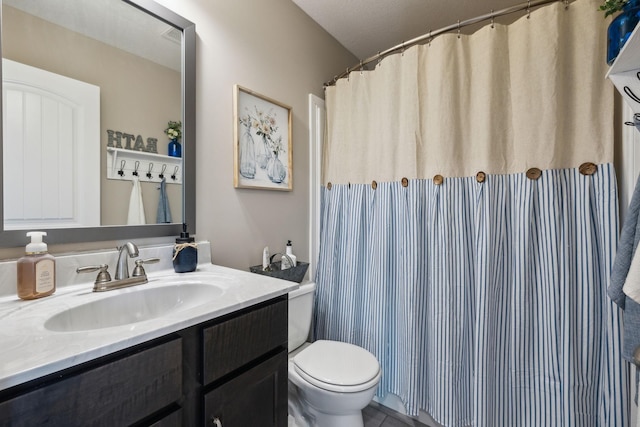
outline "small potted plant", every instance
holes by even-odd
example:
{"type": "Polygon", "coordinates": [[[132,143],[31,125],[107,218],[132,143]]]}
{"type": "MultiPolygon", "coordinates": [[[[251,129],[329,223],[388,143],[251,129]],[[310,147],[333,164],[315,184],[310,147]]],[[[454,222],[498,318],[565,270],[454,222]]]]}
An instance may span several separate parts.
{"type": "Polygon", "coordinates": [[[181,121],[168,121],[168,127],[164,130],[165,134],[169,137],[170,141],[168,145],[168,155],[174,157],[181,157],[181,145],[179,141],[182,135],[181,127],[182,125],[181,121]]]}
{"type": "Polygon", "coordinates": [[[612,65],[627,40],[640,20],[640,0],[606,0],[598,9],[605,12],[605,18],[618,12],[622,12],[613,20],[609,26],[607,34],[608,38],[607,55],[607,64],[612,65]]]}
{"type": "Polygon", "coordinates": [[[605,18],[616,13],[623,10],[623,8],[627,2],[627,0],[606,0],[598,9],[605,12],[605,18]]]}

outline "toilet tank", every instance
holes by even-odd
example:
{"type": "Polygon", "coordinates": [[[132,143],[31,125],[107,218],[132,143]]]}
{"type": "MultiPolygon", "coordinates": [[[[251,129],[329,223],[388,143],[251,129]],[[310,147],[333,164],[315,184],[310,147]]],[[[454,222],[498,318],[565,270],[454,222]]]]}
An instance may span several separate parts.
{"type": "Polygon", "coordinates": [[[288,351],[291,352],[305,343],[309,334],[312,319],[313,301],[314,293],[316,286],[315,282],[300,284],[300,288],[289,293],[288,318],[288,351]]]}

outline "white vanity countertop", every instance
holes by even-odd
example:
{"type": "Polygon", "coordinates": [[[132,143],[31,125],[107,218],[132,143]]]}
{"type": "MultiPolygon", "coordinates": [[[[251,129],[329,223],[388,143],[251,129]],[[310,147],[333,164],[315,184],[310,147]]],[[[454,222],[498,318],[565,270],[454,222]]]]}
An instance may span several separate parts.
{"type": "MultiPolygon", "coordinates": [[[[0,391],[8,388],[100,357],[239,310],[287,293],[298,288],[299,284],[252,273],[209,264],[200,264],[196,272],[179,274],[170,269],[148,273],[149,283],[112,291],[93,293],[91,282],[59,288],[54,295],[37,300],[23,301],[14,296],[0,297],[0,391]],[[86,303],[115,295],[157,286],[173,277],[182,281],[190,279],[215,282],[224,290],[220,295],[199,305],[174,311],[156,318],[123,325],[83,331],[63,332],[50,331],[44,327],[45,321],[55,314],[86,303]]],[[[93,279],[92,275],[87,275],[87,279],[93,279]]]]}

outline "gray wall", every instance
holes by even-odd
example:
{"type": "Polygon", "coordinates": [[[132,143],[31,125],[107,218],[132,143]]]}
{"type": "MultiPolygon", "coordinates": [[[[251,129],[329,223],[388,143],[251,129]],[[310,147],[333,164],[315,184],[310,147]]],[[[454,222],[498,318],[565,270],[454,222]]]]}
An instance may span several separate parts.
{"type": "Polygon", "coordinates": [[[323,97],[322,83],[358,61],[289,0],[158,0],[163,4],[196,24],[197,40],[197,137],[198,141],[197,178],[197,238],[211,240],[213,263],[242,268],[261,263],[262,249],[267,244],[272,252],[283,251],[287,239],[292,239],[299,260],[308,260],[308,202],[309,196],[308,161],[308,93],[323,97]],[[293,192],[286,192],[261,190],[233,189],[233,119],[232,96],[235,83],[291,106],[293,111],[293,192]]]}

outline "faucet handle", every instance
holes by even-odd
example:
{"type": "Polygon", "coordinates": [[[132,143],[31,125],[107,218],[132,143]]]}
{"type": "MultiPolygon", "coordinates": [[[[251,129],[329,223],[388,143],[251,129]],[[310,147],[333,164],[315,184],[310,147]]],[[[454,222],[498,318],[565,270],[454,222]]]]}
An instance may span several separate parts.
{"type": "Polygon", "coordinates": [[[146,273],[144,269],[143,264],[150,264],[159,262],[161,260],[158,258],[150,258],[145,260],[141,259],[137,259],[135,262],[135,267],[134,269],[131,277],[137,277],[146,276],[146,273]]]}
{"type": "Polygon", "coordinates": [[[99,271],[94,284],[99,284],[106,283],[111,281],[111,277],[108,271],[108,264],[102,264],[98,266],[92,266],[78,267],[76,270],[77,273],[87,273],[92,272],[99,271]]]}

